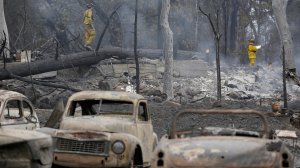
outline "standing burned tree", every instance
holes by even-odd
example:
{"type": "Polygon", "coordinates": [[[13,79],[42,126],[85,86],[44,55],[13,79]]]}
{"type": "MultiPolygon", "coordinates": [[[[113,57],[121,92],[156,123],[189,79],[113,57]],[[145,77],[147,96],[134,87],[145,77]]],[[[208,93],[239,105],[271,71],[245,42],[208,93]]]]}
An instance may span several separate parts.
{"type": "Polygon", "coordinates": [[[217,10],[216,19],[216,24],[214,24],[212,20],[211,15],[206,13],[202,10],[200,6],[199,7],[199,11],[208,18],[210,24],[213,31],[215,38],[216,54],[216,58],[217,76],[217,97],[220,104],[221,106],[221,83],[220,66],[220,40],[222,35],[220,34],[219,29],[219,10],[217,10]]]}
{"type": "Polygon", "coordinates": [[[162,27],[162,32],[164,41],[163,42],[163,53],[165,61],[164,79],[163,80],[164,82],[163,87],[163,91],[166,95],[167,93],[167,99],[171,99],[174,97],[173,90],[173,33],[171,29],[168,21],[168,17],[170,9],[170,0],[166,0],[162,1],[162,7],[160,19],[160,24],[162,27]]]}
{"type": "Polygon", "coordinates": [[[290,29],[289,31],[289,27],[286,16],[286,9],[288,1],[289,0],[272,0],[272,6],[274,13],[274,15],[276,20],[276,24],[278,28],[278,31],[280,35],[281,42],[284,47],[284,51],[286,55],[286,68],[290,71],[296,72],[295,71],[295,62],[293,50],[294,47],[292,39],[290,29]]]}
{"type": "Polygon", "coordinates": [[[5,31],[3,31],[3,34],[4,38],[2,39],[0,39],[1,40],[0,45],[0,56],[2,56],[4,65],[3,64],[3,69],[6,69],[6,59],[5,54],[4,50],[5,52],[6,42],[7,38],[6,37],[5,31]]]}
{"type": "Polygon", "coordinates": [[[139,93],[140,87],[140,74],[139,59],[137,52],[137,20],[138,4],[138,0],[136,0],[135,9],[135,16],[134,31],[134,53],[136,68],[136,92],[139,93]]]}
{"type": "Polygon", "coordinates": [[[3,0],[0,0],[0,39],[5,39],[5,44],[2,52],[8,56],[9,56],[9,51],[5,49],[9,49],[9,42],[8,31],[6,22],[5,18],[4,9],[4,4],[3,0]]]}

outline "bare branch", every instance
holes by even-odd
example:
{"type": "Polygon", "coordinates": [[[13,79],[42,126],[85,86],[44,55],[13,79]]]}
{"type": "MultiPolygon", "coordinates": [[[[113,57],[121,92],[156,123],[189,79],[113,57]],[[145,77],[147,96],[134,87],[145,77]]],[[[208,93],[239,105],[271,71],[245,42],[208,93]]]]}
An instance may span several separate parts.
{"type": "Polygon", "coordinates": [[[40,82],[33,80],[31,80],[18,76],[11,73],[9,73],[10,77],[14,79],[15,79],[28,83],[30,83],[43,86],[58,88],[70,90],[75,92],[82,91],[79,89],[73,88],[68,86],[56,84],[48,83],[50,82],[46,83],[40,82]]]}
{"type": "Polygon", "coordinates": [[[113,11],[109,17],[105,27],[102,33],[101,34],[96,47],[95,51],[98,51],[100,47],[102,41],[105,33],[110,24],[110,21],[111,19],[117,11],[123,4],[120,5],[113,11]]]}
{"type": "Polygon", "coordinates": [[[206,13],[202,10],[200,6],[199,7],[199,11],[208,18],[209,21],[213,31],[214,34],[217,38],[217,32],[211,18],[211,15],[206,13]]]}

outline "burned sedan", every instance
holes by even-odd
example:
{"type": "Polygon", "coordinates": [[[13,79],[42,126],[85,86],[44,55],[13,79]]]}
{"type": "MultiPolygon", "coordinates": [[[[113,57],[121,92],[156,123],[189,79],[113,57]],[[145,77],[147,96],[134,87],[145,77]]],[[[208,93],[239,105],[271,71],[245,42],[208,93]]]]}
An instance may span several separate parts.
{"type": "Polygon", "coordinates": [[[0,167],[3,168],[50,168],[52,164],[52,140],[50,136],[45,134],[34,131],[22,130],[18,129],[0,128],[0,167]]]}
{"type": "Polygon", "coordinates": [[[0,167],[3,168],[9,167],[10,168],[38,168],[42,167],[44,168],[51,167],[53,158],[52,151],[52,138],[48,135],[34,131],[39,128],[39,124],[36,113],[31,103],[26,96],[16,92],[4,90],[0,90],[0,158],[0,167]]]}
{"type": "Polygon", "coordinates": [[[177,114],[172,122],[172,127],[169,136],[164,136],[155,150],[152,159],[152,167],[231,167],[235,167],[239,168],[244,167],[250,168],[251,167],[255,168],[259,167],[270,168],[293,167],[293,157],[291,153],[283,143],[278,139],[269,138],[269,129],[266,119],[261,113],[250,110],[223,110],[219,109],[205,110],[197,110],[194,109],[183,111],[177,114]],[[232,121],[236,119],[243,120],[245,119],[239,116],[247,115],[244,117],[253,116],[255,120],[261,121],[261,128],[259,131],[247,130],[232,125],[227,127],[201,126],[202,127],[194,126],[189,129],[182,129],[179,121],[183,118],[184,115],[191,115],[190,123],[193,119],[193,123],[199,123],[202,121],[194,120],[196,115],[203,117],[211,116],[212,122],[204,123],[213,125],[216,121],[216,116],[220,114],[220,119],[228,117],[229,115],[238,115],[240,118],[229,117],[232,121]]]}
{"type": "Polygon", "coordinates": [[[153,130],[149,113],[147,107],[147,101],[141,96],[133,93],[110,91],[82,91],[72,95],[69,99],[66,107],[58,130],[52,132],[47,131],[53,135],[55,141],[54,160],[54,165],[73,167],[117,167],[142,166],[150,166],[151,155],[157,143],[157,138],[153,130]]]}
{"type": "Polygon", "coordinates": [[[35,130],[40,127],[36,112],[32,104],[26,96],[20,93],[12,91],[4,90],[0,90],[0,108],[1,116],[0,120],[2,129],[3,128],[11,128],[27,130],[35,130]]]}

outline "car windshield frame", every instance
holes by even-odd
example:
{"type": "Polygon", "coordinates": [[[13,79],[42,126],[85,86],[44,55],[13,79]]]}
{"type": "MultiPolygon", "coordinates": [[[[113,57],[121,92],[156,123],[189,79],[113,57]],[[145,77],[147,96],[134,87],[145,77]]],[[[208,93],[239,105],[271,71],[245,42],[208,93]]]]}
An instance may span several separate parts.
{"type": "MultiPolygon", "coordinates": [[[[222,114],[241,115],[245,115],[250,114],[256,116],[261,120],[263,128],[261,132],[257,131],[257,133],[261,133],[260,139],[261,138],[268,138],[269,128],[267,121],[265,117],[261,112],[254,110],[249,110],[229,109],[187,109],[177,113],[172,122],[172,124],[170,134],[170,139],[183,138],[187,136],[180,136],[182,135],[192,133],[192,131],[195,131],[195,129],[201,129],[199,128],[193,128],[188,130],[180,131],[176,129],[177,127],[177,122],[184,114],[191,113],[195,113],[203,115],[213,115],[222,114]]],[[[233,135],[236,136],[246,136],[247,132],[250,132],[249,137],[257,137],[251,134],[255,132],[246,130],[236,129],[237,135],[233,135]]],[[[231,128],[222,127],[225,131],[225,129],[229,129],[231,128]]],[[[210,136],[217,136],[217,134],[213,135],[210,136]]],[[[200,128],[202,129],[206,128],[204,127],[205,128],[200,128]]],[[[203,135],[198,135],[201,136],[203,135]]]]}
{"type": "Polygon", "coordinates": [[[74,100],[70,103],[70,107],[68,110],[67,117],[74,117],[87,116],[108,115],[133,115],[134,111],[134,103],[130,101],[119,100],[99,99],[86,99],[84,100],[74,100]]]}

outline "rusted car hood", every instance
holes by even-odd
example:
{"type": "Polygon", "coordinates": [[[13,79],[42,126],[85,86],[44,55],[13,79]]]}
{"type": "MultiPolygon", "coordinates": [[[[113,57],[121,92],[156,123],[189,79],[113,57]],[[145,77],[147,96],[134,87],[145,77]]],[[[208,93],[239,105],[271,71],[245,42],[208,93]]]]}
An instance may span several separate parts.
{"type": "Polygon", "coordinates": [[[212,137],[202,137],[182,139],[170,140],[166,140],[161,149],[166,149],[165,154],[168,163],[172,163],[172,166],[181,167],[193,167],[197,165],[201,165],[201,167],[273,167],[276,160],[277,156],[276,152],[267,151],[266,144],[267,140],[265,139],[253,138],[214,136],[212,137]]]}
{"type": "Polygon", "coordinates": [[[16,129],[0,128],[0,146],[3,145],[5,145],[15,143],[27,141],[34,140],[38,139],[49,138],[49,135],[48,135],[34,131],[20,130],[16,129]]]}
{"type": "Polygon", "coordinates": [[[130,118],[113,117],[109,116],[90,116],[86,117],[67,117],[62,120],[60,127],[61,130],[80,130],[91,131],[112,132],[133,133],[135,128],[134,120],[130,118]]]}

